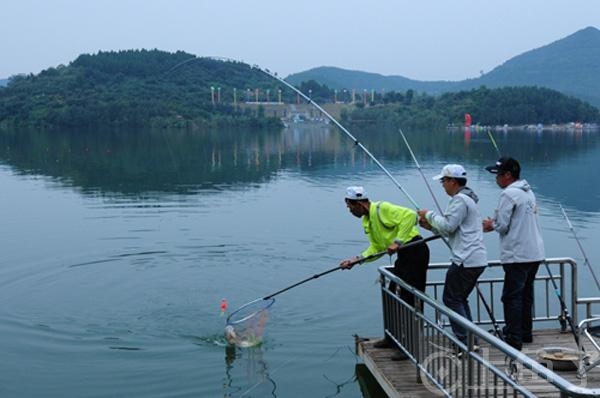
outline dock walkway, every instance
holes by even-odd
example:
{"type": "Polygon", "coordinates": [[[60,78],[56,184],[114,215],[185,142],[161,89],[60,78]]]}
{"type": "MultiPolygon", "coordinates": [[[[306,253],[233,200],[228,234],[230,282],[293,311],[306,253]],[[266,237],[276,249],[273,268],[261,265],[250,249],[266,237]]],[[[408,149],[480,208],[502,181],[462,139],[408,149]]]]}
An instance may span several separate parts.
{"type": "MultiPolygon", "coordinates": [[[[578,378],[578,366],[584,363],[577,354],[578,348],[575,337],[567,323],[577,329],[578,308],[584,308],[581,325],[600,330],[600,318],[593,320],[593,304],[600,304],[600,297],[582,298],[577,296],[577,264],[570,258],[546,259],[546,264],[559,272],[553,275],[540,274],[536,278],[536,301],[534,307],[534,328],[533,343],[525,344],[520,352],[491,333],[502,324],[497,304],[503,278],[486,278],[479,281],[478,295],[472,304],[474,316],[472,323],[437,301],[444,281],[430,281],[426,293],[418,291],[391,273],[389,267],[380,267],[384,333],[410,358],[404,361],[391,361],[392,349],[375,349],[372,342],[378,340],[357,338],[356,351],[381,387],[391,397],[461,396],[561,397],[600,397],[600,365],[582,373],[583,377],[578,378]],[[572,361],[539,359],[539,353],[554,351],[558,347],[574,352],[572,361]],[[389,290],[389,281],[404,289],[409,291],[416,297],[414,306],[402,300],[396,293],[389,290]],[[459,341],[449,328],[449,320],[466,330],[466,342],[459,341]],[[568,304],[562,308],[553,293],[564,299],[568,304]],[[559,283],[558,293],[552,286],[551,279],[559,283]],[[481,303],[489,310],[480,311],[481,303]]],[[[595,362],[600,355],[600,346],[593,346],[590,340],[581,333],[587,329],[583,328],[577,335],[590,362],[595,362]]],[[[447,264],[431,264],[436,268],[443,271],[447,264]]],[[[495,260],[489,267],[500,266],[495,260]]],[[[593,337],[598,344],[600,339],[593,337]]]]}
{"type": "MultiPolygon", "coordinates": [[[[379,338],[369,338],[371,339],[357,343],[357,353],[385,392],[390,397],[430,397],[434,395],[441,396],[441,392],[426,379],[422,380],[417,371],[416,365],[411,360],[397,361],[391,361],[390,357],[396,351],[390,348],[384,349],[373,348],[373,342],[379,338]]],[[[577,348],[572,333],[565,333],[555,329],[535,331],[533,343],[524,344],[522,353],[537,361],[538,351],[552,347],[561,347],[575,350],[577,348]]],[[[547,382],[540,379],[536,374],[518,365],[517,381],[538,397],[559,397],[560,393],[550,387],[547,382]]],[[[576,385],[585,388],[594,388],[600,386],[600,366],[589,370],[586,378],[578,379],[576,369],[563,371],[555,370],[558,375],[576,385]]],[[[482,342],[479,354],[488,358],[489,362],[505,367],[505,358],[498,352],[490,348],[487,343],[482,342]]],[[[598,351],[586,340],[584,346],[592,361],[598,357],[598,351]]],[[[450,360],[459,361],[457,358],[449,355],[450,360]]],[[[456,375],[456,379],[460,380],[462,376],[456,375]]]]}

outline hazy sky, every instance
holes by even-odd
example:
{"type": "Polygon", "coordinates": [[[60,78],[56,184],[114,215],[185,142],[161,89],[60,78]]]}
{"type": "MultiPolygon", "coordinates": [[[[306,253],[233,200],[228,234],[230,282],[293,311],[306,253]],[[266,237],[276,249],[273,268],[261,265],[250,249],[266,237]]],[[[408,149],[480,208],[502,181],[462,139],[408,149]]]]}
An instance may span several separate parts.
{"type": "Polygon", "coordinates": [[[82,53],[128,49],[182,50],[198,56],[222,56],[261,66],[284,76],[319,66],[331,66],[390,75],[400,75],[419,80],[460,80],[479,76],[517,55],[560,39],[588,26],[600,27],[600,0],[409,0],[362,1],[350,0],[164,0],[0,0],[0,79],[19,73],[38,73],[43,69],[69,63],[82,53]]]}

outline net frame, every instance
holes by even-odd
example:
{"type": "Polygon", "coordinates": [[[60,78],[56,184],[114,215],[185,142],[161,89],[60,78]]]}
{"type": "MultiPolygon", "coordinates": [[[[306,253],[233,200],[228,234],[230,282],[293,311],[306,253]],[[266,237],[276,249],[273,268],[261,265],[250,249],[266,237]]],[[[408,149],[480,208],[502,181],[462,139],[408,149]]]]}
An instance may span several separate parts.
{"type": "Polygon", "coordinates": [[[269,311],[275,301],[275,298],[260,298],[247,303],[242,306],[233,312],[227,317],[226,324],[226,335],[227,339],[230,343],[240,347],[248,347],[260,344],[266,328],[266,324],[268,319],[269,311]]]}

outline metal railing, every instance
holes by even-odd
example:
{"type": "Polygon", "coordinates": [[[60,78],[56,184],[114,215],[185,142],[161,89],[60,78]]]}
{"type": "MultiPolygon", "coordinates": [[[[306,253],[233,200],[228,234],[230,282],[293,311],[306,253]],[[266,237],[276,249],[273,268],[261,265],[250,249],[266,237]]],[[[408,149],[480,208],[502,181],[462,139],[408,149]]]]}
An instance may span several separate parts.
{"type": "MultiPolygon", "coordinates": [[[[552,371],[552,363],[542,365],[522,352],[516,350],[478,325],[492,324],[488,313],[480,310],[479,296],[473,322],[468,321],[438,301],[444,282],[430,282],[425,295],[391,273],[391,267],[380,267],[384,326],[384,331],[416,365],[417,379],[435,394],[442,394],[448,397],[511,396],[534,397],[541,393],[565,397],[585,397],[600,396],[600,389],[586,388],[584,379],[578,386],[552,371]],[[415,295],[414,307],[407,303],[387,287],[391,281],[415,295]],[[466,344],[459,341],[447,326],[450,319],[460,325],[467,331],[466,344]],[[476,342],[486,342],[484,349],[478,349],[476,342]]],[[[561,327],[565,329],[564,317],[558,301],[553,304],[550,297],[556,293],[550,286],[550,276],[545,274],[540,267],[535,283],[536,294],[534,326],[546,322],[560,320],[561,327]]],[[[577,269],[575,261],[569,258],[546,259],[547,264],[554,269],[558,266],[559,273],[552,276],[559,286],[561,296],[571,308],[570,312],[576,324],[577,290],[577,269]],[[570,283],[570,293],[564,288],[570,283]]],[[[503,278],[485,278],[485,272],[479,280],[480,286],[484,287],[495,319],[499,320],[494,309],[495,297],[500,297],[499,293],[494,295],[502,285],[503,278]]],[[[450,264],[431,264],[430,271],[443,270],[450,264]]],[[[491,262],[490,267],[500,267],[499,262],[491,262]]]]}

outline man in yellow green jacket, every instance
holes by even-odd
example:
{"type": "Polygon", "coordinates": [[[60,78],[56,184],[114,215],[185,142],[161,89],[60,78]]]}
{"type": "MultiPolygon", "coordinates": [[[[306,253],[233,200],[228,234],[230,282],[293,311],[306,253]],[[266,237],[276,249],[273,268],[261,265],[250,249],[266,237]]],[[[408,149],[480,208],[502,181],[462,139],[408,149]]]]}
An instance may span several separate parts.
{"type": "MultiPolygon", "coordinates": [[[[420,291],[424,291],[426,284],[426,276],[430,255],[428,246],[424,243],[399,250],[402,245],[421,240],[417,224],[418,217],[416,211],[384,201],[380,202],[371,202],[362,186],[352,186],[347,188],[345,198],[346,205],[351,213],[355,216],[362,219],[363,228],[368,237],[370,244],[360,255],[340,261],[341,268],[351,268],[356,261],[382,251],[386,251],[391,255],[397,252],[397,257],[394,264],[394,274],[420,291]]],[[[401,289],[400,296],[404,301],[414,306],[414,296],[408,291],[401,289]]],[[[387,338],[376,344],[381,347],[391,346],[391,340],[387,338]]],[[[396,284],[391,282],[389,288],[393,293],[396,289],[396,284]]]]}

